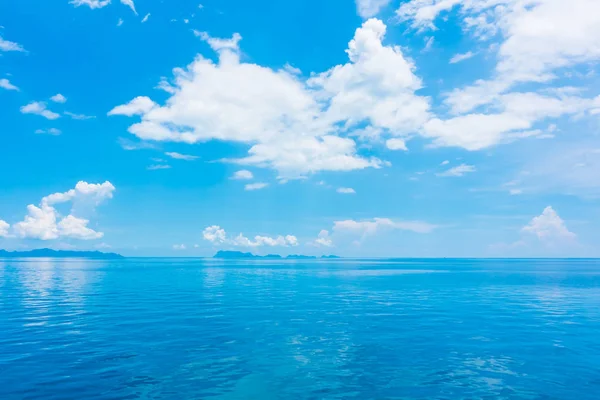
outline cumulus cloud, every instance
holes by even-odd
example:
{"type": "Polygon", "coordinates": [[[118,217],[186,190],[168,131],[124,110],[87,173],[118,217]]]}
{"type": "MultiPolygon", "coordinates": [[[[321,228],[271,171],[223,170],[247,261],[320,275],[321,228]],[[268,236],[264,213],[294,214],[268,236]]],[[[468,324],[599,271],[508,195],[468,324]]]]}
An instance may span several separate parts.
{"type": "Polygon", "coordinates": [[[2,220],[0,220],[0,237],[8,237],[9,233],[10,226],[6,221],[2,220]]]}
{"type": "Polygon", "coordinates": [[[341,187],[336,190],[336,192],[342,194],[354,194],[356,193],[354,189],[352,188],[341,187]]]}
{"type": "Polygon", "coordinates": [[[58,103],[65,103],[67,100],[67,98],[61,94],[59,93],[50,98],[51,101],[58,103]]]}
{"type": "Polygon", "coordinates": [[[118,106],[114,108],[110,111],[108,113],[109,116],[114,115],[123,115],[125,116],[142,115],[147,113],[157,106],[151,99],[145,96],[140,96],[135,98],[128,103],[124,105],[118,106]]]}
{"type": "Polygon", "coordinates": [[[555,78],[554,70],[580,63],[600,59],[600,50],[596,44],[600,38],[600,3],[593,0],[576,0],[569,2],[557,0],[537,0],[455,1],[436,0],[424,2],[420,0],[413,0],[400,7],[398,14],[405,19],[412,20],[414,25],[421,27],[433,27],[433,22],[442,11],[459,6],[464,15],[463,21],[465,28],[481,38],[483,32],[489,31],[488,27],[495,25],[499,28],[503,38],[497,53],[498,61],[492,82],[497,83],[496,91],[501,92],[518,82],[544,82],[555,78]]]}
{"type": "Polygon", "coordinates": [[[34,114],[42,116],[47,119],[52,120],[59,119],[60,115],[51,111],[47,109],[46,103],[42,102],[32,102],[20,108],[21,113],[26,114],[34,114]]]}
{"type": "Polygon", "coordinates": [[[386,147],[391,150],[400,150],[407,151],[408,149],[406,145],[405,140],[397,138],[391,138],[393,139],[388,139],[386,142],[386,147]]]}
{"type": "Polygon", "coordinates": [[[141,22],[142,23],[143,23],[147,22],[151,14],[149,13],[145,15],[141,22]]]}
{"type": "Polygon", "coordinates": [[[75,239],[84,240],[92,240],[101,238],[105,235],[101,232],[97,232],[87,227],[89,220],[84,219],[75,217],[73,215],[69,215],[64,218],[60,220],[57,226],[59,235],[63,237],[67,237],[75,239]]]}
{"type": "Polygon", "coordinates": [[[371,220],[364,220],[360,221],[350,220],[335,221],[333,229],[336,232],[345,232],[365,236],[372,235],[383,229],[394,229],[411,231],[417,233],[429,233],[438,227],[437,226],[421,221],[395,221],[388,218],[374,218],[371,220]]]}
{"type": "Polygon", "coordinates": [[[175,152],[167,152],[164,154],[171,158],[179,160],[191,161],[195,160],[199,158],[198,156],[188,155],[175,152]]]}
{"type": "Polygon", "coordinates": [[[316,239],[310,244],[312,244],[319,247],[319,246],[326,247],[332,247],[333,245],[333,241],[329,235],[329,231],[325,230],[321,230],[318,235],[316,239]]]}
{"type": "Polygon", "coordinates": [[[172,246],[174,250],[186,250],[186,245],[184,244],[176,244],[172,246]]]}
{"type": "Polygon", "coordinates": [[[235,172],[231,179],[238,180],[250,180],[254,178],[254,177],[251,171],[245,170],[240,170],[235,172]]]}
{"type": "Polygon", "coordinates": [[[475,172],[476,170],[475,166],[465,164],[461,164],[461,165],[454,167],[451,168],[443,172],[435,174],[438,176],[441,177],[459,177],[463,176],[467,173],[475,172]]]}
{"type": "MultiPolygon", "coordinates": [[[[481,41],[499,39],[490,49],[496,54],[496,64],[489,79],[480,79],[465,87],[456,89],[446,94],[445,103],[457,117],[447,119],[433,118],[424,125],[423,135],[434,139],[434,144],[440,146],[455,146],[476,150],[530,136],[542,137],[543,133],[533,126],[548,118],[557,118],[564,115],[580,115],[591,107],[591,99],[583,99],[556,92],[550,95],[541,95],[542,88],[558,77],[558,71],[600,60],[600,47],[596,46],[600,38],[600,3],[594,0],[576,0],[569,2],[558,0],[411,0],[402,4],[396,13],[401,21],[406,21],[419,31],[436,29],[435,23],[443,13],[455,8],[459,10],[459,20],[465,31],[481,41]],[[538,93],[523,93],[511,92],[517,85],[527,83],[533,88],[539,87],[538,93]],[[509,102],[519,100],[526,105],[524,113],[517,107],[510,107],[509,102]],[[535,112],[535,108],[542,110],[550,105],[552,112],[535,112]]],[[[455,56],[454,61],[463,60],[473,52],[455,56]]]]}
{"type": "Polygon", "coordinates": [[[576,239],[576,235],[572,232],[568,230],[564,221],[550,205],[543,210],[542,214],[533,218],[528,225],[522,228],[522,233],[535,235],[540,241],[547,244],[558,243],[565,241],[573,241],[576,239]]]}
{"type": "Polygon", "coordinates": [[[218,55],[218,63],[199,55],[186,69],[176,68],[172,82],[163,80],[158,86],[171,95],[162,107],[147,97],[139,97],[124,105],[115,107],[108,115],[141,116],[141,121],[130,126],[128,131],[144,140],[196,143],[211,140],[241,142],[250,146],[247,157],[225,161],[276,169],[281,179],[294,179],[322,171],[348,171],[367,168],[381,168],[385,163],[378,159],[361,156],[353,139],[347,134],[366,124],[382,135],[395,136],[401,138],[418,129],[429,118],[429,98],[414,94],[422,85],[420,79],[415,75],[413,62],[406,58],[399,47],[382,45],[387,27],[380,20],[370,19],[357,29],[347,48],[348,62],[313,75],[307,79],[289,67],[278,70],[239,60],[241,35],[235,34],[230,38],[215,38],[204,32],[194,32],[200,39],[205,41],[218,55]]]}
{"type": "Polygon", "coordinates": [[[219,226],[215,225],[208,227],[204,229],[203,234],[204,239],[214,244],[221,244],[227,242],[227,236],[225,230],[219,226]]]}
{"type": "Polygon", "coordinates": [[[381,10],[383,8],[389,4],[392,0],[356,0],[357,12],[360,17],[365,18],[370,18],[376,16],[381,10]]]}
{"type": "Polygon", "coordinates": [[[4,79],[0,79],[0,88],[7,90],[19,91],[19,88],[11,83],[8,79],[2,78],[4,79]]]}
{"type": "Polygon", "coordinates": [[[268,185],[268,183],[267,183],[258,182],[258,183],[245,184],[244,188],[246,191],[253,191],[262,189],[267,187],[268,185]]]}
{"type": "Polygon", "coordinates": [[[283,247],[298,246],[298,240],[295,236],[291,235],[272,237],[258,235],[254,237],[254,240],[249,239],[241,233],[237,236],[232,238],[228,237],[224,229],[217,225],[213,225],[204,229],[203,234],[203,238],[215,245],[227,245],[237,247],[260,247],[264,246],[273,247],[283,247]]]}
{"type": "Polygon", "coordinates": [[[52,240],[62,238],[69,238],[81,240],[90,240],[102,238],[104,233],[95,231],[88,227],[89,220],[75,215],[87,209],[92,209],[108,199],[112,199],[115,188],[109,181],[99,184],[90,184],[81,180],[75,187],[66,192],[59,192],[43,197],[39,205],[28,205],[27,209],[28,213],[23,221],[13,224],[13,232],[17,237],[44,240],[52,240]],[[63,217],[54,206],[63,203],[72,203],[71,212],[63,217]]]}
{"type": "Polygon", "coordinates": [[[25,49],[19,44],[15,42],[10,41],[3,39],[1,35],[0,38],[0,51],[7,52],[15,51],[18,52],[25,52],[25,49]]]}

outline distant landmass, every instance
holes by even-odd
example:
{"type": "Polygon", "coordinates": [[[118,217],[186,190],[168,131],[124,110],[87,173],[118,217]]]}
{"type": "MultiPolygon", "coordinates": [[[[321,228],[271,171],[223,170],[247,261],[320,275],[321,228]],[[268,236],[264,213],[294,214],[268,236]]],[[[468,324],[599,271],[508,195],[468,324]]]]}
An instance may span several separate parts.
{"type": "MultiPolygon", "coordinates": [[[[275,254],[271,254],[264,256],[255,255],[251,253],[247,252],[233,251],[218,251],[212,258],[227,259],[289,259],[302,260],[317,259],[317,256],[295,255],[289,255],[285,257],[275,254]]],[[[325,259],[337,259],[341,257],[333,255],[325,255],[320,258],[325,259]]]]}
{"type": "Polygon", "coordinates": [[[8,251],[0,249],[0,258],[25,258],[29,257],[34,258],[77,258],[100,259],[115,259],[124,258],[122,255],[114,253],[105,253],[97,251],[69,251],[63,250],[39,249],[24,251],[8,251]]]}

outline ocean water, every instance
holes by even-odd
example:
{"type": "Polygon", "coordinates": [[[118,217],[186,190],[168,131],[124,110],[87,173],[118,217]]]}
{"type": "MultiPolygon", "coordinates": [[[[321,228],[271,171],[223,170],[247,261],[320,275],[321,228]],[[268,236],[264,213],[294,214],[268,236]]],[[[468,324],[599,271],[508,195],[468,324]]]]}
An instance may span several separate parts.
{"type": "Polygon", "coordinates": [[[389,260],[282,262],[228,262],[204,259],[130,259],[111,261],[27,259],[0,261],[0,399],[564,399],[600,399],[600,260],[389,260]]]}

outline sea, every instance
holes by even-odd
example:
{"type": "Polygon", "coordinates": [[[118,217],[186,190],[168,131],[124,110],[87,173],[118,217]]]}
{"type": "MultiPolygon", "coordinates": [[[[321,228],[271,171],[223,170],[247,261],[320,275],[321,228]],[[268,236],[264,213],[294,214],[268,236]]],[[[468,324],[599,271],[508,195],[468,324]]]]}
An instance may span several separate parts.
{"type": "Polygon", "coordinates": [[[600,260],[566,259],[400,259],[291,261],[142,258],[112,260],[56,259],[0,259],[0,399],[412,399],[600,399],[600,260]]]}

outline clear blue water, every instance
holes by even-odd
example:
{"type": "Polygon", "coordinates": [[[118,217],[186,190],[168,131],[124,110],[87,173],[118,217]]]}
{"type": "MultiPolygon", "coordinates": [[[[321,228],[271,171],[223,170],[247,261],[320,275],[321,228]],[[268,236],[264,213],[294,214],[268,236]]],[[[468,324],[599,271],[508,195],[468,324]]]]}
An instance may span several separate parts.
{"type": "Polygon", "coordinates": [[[129,259],[116,261],[48,260],[0,260],[0,399],[490,399],[600,399],[600,260],[432,260],[226,263],[212,260],[184,259],[129,259]]]}

